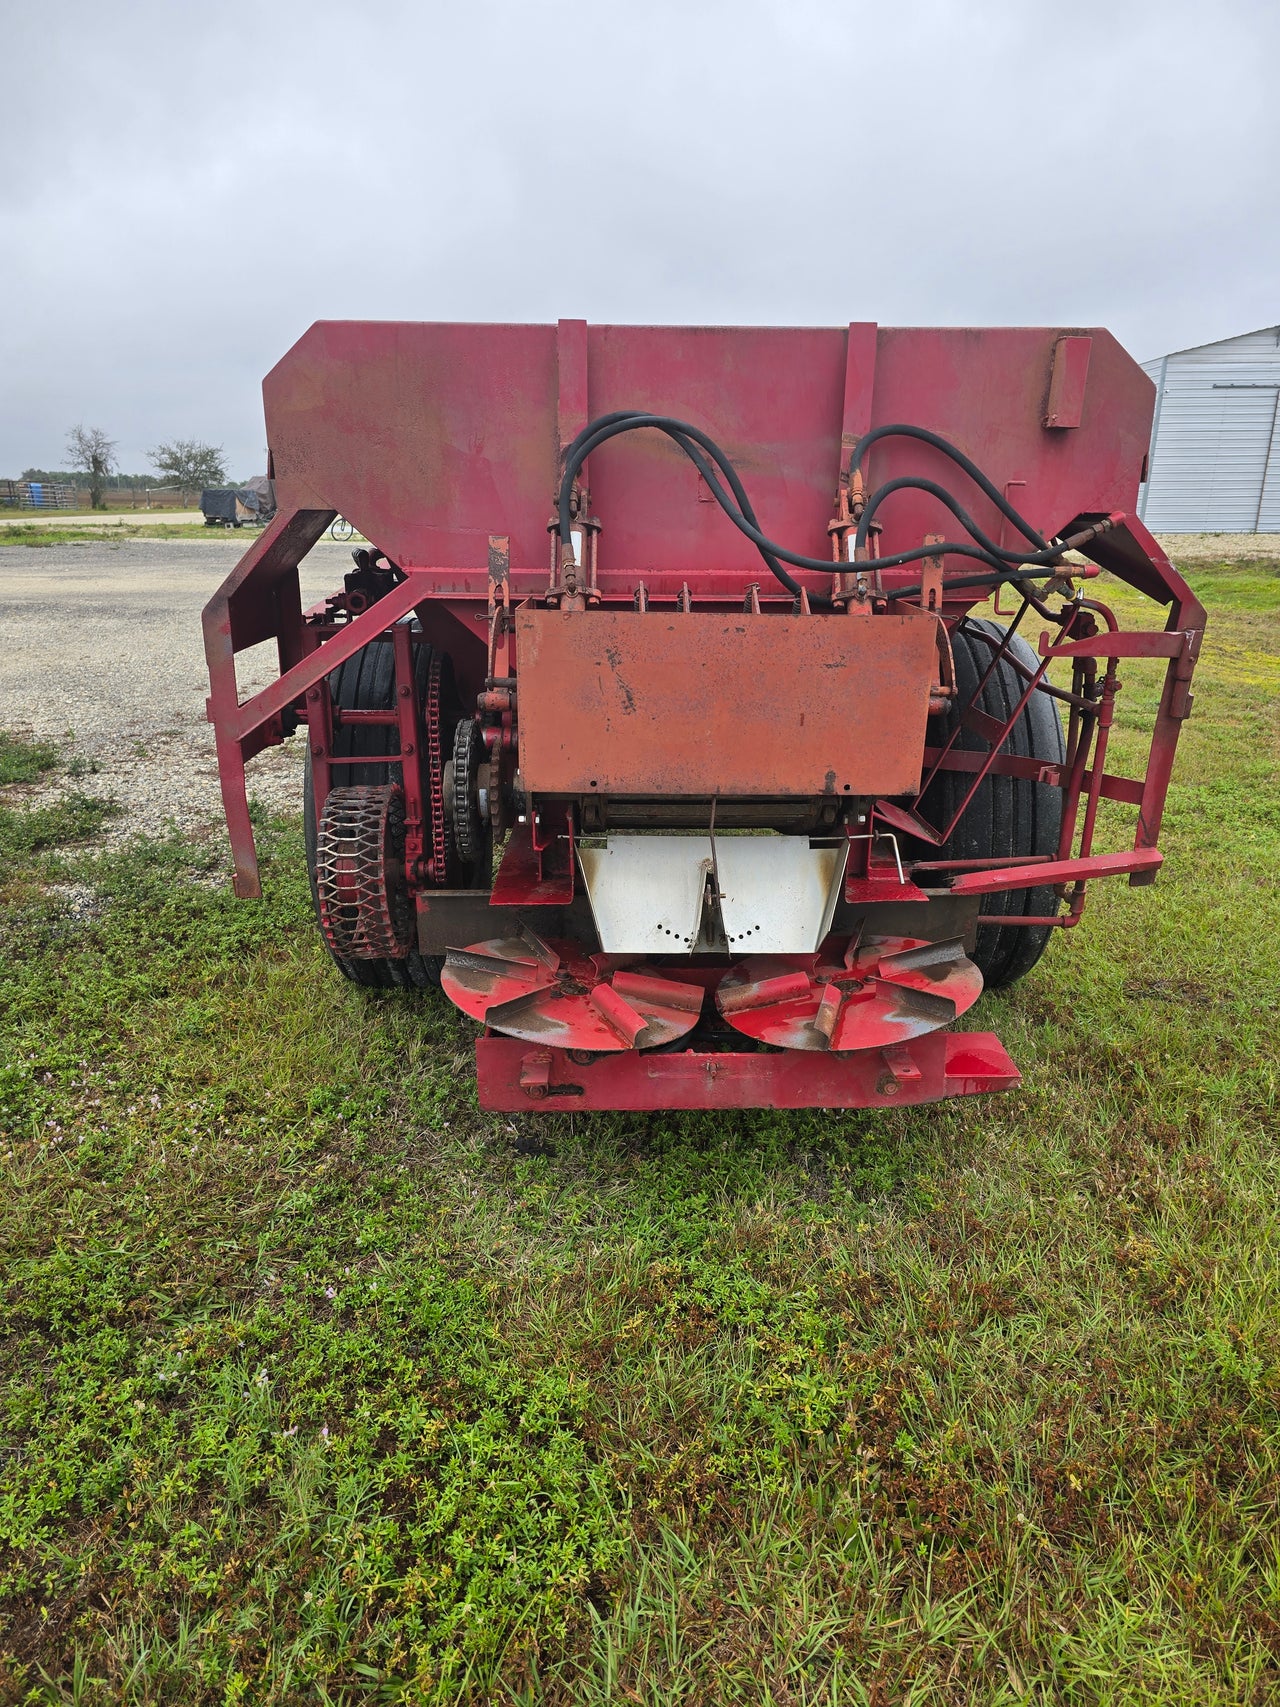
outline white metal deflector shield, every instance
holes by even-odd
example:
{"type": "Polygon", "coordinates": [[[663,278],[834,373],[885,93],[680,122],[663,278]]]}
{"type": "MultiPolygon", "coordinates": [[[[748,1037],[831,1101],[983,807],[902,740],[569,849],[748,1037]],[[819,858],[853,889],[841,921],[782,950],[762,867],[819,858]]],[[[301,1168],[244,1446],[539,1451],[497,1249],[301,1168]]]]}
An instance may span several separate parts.
{"type": "Polygon", "coordinates": [[[602,844],[578,846],[578,854],[603,952],[640,954],[708,952],[798,954],[815,952],[828,932],[840,891],[848,850],[848,842],[812,846],[804,836],[610,836],[602,844]]]}

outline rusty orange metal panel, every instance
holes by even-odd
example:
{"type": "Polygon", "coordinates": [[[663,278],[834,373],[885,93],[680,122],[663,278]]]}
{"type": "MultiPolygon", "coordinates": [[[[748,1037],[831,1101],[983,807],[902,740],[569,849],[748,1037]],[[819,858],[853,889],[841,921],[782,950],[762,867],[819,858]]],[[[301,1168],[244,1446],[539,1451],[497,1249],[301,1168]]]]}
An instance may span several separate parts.
{"type": "Polygon", "coordinates": [[[896,795],[915,791],[920,781],[929,690],[936,668],[935,624],[916,614],[868,617],[547,610],[524,606],[516,612],[520,766],[525,786],[535,793],[661,796],[728,796],[896,795]]]}

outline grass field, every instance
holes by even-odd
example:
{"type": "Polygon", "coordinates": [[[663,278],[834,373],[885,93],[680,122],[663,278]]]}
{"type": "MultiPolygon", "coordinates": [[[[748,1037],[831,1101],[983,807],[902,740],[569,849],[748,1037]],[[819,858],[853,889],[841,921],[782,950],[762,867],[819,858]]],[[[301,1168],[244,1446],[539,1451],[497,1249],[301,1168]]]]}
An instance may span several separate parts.
{"type": "MultiPolygon", "coordinates": [[[[227,529],[206,527],[196,511],[197,520],[190,522],[167,523],[126,520],[98,523],[48,525],[39,521],[8,523],[0,527],[0,546],[52,547],[81,542],[108,543],[131,539],[181,540],[195,538],[226,540],[227,529]]],[[[244,532],[229,537],[245,539],[245,550],[254,536],[244,532]]]]}
{"type": "MultiPolygon", "coordinates": [[[[52,547],[87,542],[106,544],[135,539],[174,541],[194,539],[221,543],[234,542],[246,553],[258,536],[258,530],[246,526],[239,531],[206,526],[195,511],[196,520],[192,522],[151,522],[123,519],[106,523],[50,525],[38,521],[0,524],[0,546],[52,547]]],[[[354,531],[350,538],[357,544],[364,542],[364,536],[354,531]]]]}
{"type": "MultiPolygon", "coordinates": [[[[0,1354],[0,1699],[37,1703],[446,1702],[712,1704],[1257,1704],[1280,1698],[1280,1253],[1277,1061],[1280,1026],[1280,563],[1232,563],[1193,572],[1212,624],[1166,822],[1167,865],[1155,890],[1097,885],[1080,931],[1063,935],[1030,979],[969,1017],[1001,1035],[1026,1075],[1020,1092],[890,1113],[516,1118],[479,1114],[470,1079],[471,1026],[445,1005],[345,986],[326,963],[311,925],[297,823],[265,826],[267,901],[237,904],[181,843],[92,853],[93,814],[72,794],[37,824],[13,803],[0,812],[0,1108],[5,1286],[0,1354]]],[[[1153,703],[1153,667],[1127,664],[1113,759],[1139,762],[1138,710],[1153,703]]]]}

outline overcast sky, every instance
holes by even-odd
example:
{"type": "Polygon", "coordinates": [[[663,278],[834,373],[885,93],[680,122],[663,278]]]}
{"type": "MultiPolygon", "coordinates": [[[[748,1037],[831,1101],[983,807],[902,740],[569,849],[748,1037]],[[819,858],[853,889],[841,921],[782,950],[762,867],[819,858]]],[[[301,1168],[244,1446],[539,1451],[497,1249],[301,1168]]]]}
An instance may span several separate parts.
{"type": "Polygon", "coordinates": [[[164,0],[63,4],[5,8],[0,145],[0,476],[64,464],[65,430],[76,421],[108,430],[127,471],[145,470],[148,448],[179,435],[224,444],[234,478],[262,470],[261,376],[316,318],[492,319],[814,324],[1103,324],[1141,358],[1280,321],[1280,7],[1275,0],[809,0],[417,0],[260,0],[206,9],[164,0]]]}

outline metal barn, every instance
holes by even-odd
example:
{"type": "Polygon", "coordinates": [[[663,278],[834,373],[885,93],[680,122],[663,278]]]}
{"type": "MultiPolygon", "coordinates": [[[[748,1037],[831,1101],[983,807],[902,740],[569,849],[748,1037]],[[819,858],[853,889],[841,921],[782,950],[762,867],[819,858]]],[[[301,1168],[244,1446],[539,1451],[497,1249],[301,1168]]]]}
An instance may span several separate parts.
{"type": "Polygon", "coordinates": [[[1280,326],[1272,326],[1232,338],[1176,352],[1141,365],[1158,386],[1146,483],[1139,502],[1139,516],[1155,532],[1280,532],[1280,434],[1276,433],[1280,398],[1280,326]]]}

